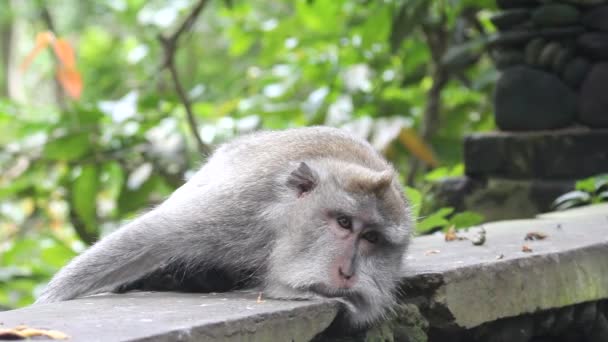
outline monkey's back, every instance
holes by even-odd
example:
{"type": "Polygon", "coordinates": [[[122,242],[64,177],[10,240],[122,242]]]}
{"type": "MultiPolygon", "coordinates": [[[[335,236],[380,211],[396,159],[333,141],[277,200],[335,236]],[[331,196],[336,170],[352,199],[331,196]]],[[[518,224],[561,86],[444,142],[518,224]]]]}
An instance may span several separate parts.
{"type": "Polygon", "coordinates": [[[343,130],[329,127],[308,127],[304,128],[297,128],[280,131],[268,131],[260,132],[238,138],[220,147],[208,162],[214,162],[213,158],[220,155],[224,162],[236,162],[240,168],[246,165],[269,168],[288,166],[290,162],[295,162],[304,160],[328,158],[335,159],[360,165],[378,171],[386,170],[390,167],[383,157],[366,141],[358,138],[343,130]]]}

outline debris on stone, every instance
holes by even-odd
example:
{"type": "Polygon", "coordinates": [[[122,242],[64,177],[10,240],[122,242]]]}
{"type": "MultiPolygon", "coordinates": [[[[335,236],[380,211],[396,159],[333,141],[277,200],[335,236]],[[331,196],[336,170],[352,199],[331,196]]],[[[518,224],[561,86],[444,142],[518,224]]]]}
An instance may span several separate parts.
{"type": "Polygon", "coordinates": [[[24,325],[19,325],[14,328],[10,329],[0,329],[0,340],[20,340],[29,339],[33,337],[44,337],[55,340],[62,340],[70,338],[68,335],[60,331],[55,330],[39,329],[31,328],[24,325]]]}
{"type": "Polygon", "coordinates": [[[452,225],[447,231],[445,234],[445,241],[448,242],[458,240],[465,240],[468,238],[461,236],[460,236],[457,234],[455,226],[452,225]]]}
{"type": "Polygon", "coordinates": [[[484,244],[486,241],[486,232],[484,228],[482,227],[476,236],[474,236],[471,240],[472,244],[476,246],[480,246],[484,244]]]}
{"type": "Polygon", "coordinates": [[[452,226],[446,232],[444,237],[446,242],[448,242],[453,241],[458,239],[455,228],[456,227],[452,226]]]}
{"type": "Polygon", "coordinates": [[[530,232],[526,234],[525,239],[527,241],[542,240],[546,238],[547,238],[547,234],[545,234],[541,232],[530,232]]]}
{"type": "Polygon", "coordinates": [[[440,253],[440,250],[436,249],[431,249],[433,250],[427,250],[425,253],[425,255],[437,254],[440,253]]]}
{"type": "Polygon", "coordinates": [[[533,249],[526,245],[523,245],[522,248],[522,252],[524,252],[528,253],[533,252],[533,249]]]}
{"type": "Polygon", "coordinates": [[[262,299],[263,292],[259,292],[256,302],[256,303],[260,304],[258,303],[262,303],[266,301],[262,299]]]}
{"type": "Polygon", "coordinates": [[[498,260],[500,260],[504,258],[504,254],[500,253],[502,254],[497,255],[496,258],[498,260]]]}

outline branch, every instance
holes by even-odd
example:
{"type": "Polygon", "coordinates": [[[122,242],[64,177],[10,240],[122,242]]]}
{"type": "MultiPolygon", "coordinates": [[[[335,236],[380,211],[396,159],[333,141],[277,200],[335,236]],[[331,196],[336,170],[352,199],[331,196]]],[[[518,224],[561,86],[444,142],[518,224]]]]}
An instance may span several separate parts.
{"type": "MultiPolygon", "coordinates": [[[[76,233],[81,240],[86,244],[90,246],[94,244],[98,240],[99,236],[96,234],[89,231],[86,226],[84,222],[83,222],[75,211],[72,205],[70,205],[68,215],[69,213],[69,218],[76,233]]],[[[71,204],[71,198],[72,194],[69,191],[68,196],[71,204]]]]}
{"type": "Polygon", "coordinates": [[[198,131],[198,125],[192,109],[191,101],[189,99],[182,85],[177,72],[176,68],[175,63],[171,62],[168,66],[168,68],[174,83],[175,89],[185,109],[187,118],[188,124],[193,135],[196,141],[199,151],[207,156],[211,151],[211,150],[202,140],[198,131]]]}
{"type": "Polygon", "coordinates": [[[9,98],[11,94],[9,90],[11,81],[11,64],[13,33],[14,23],[12,10],[11,7],[11,0],[5,3],[7,13],[10,13],[4,22],[0,23],[0,54],[2,61],[2,72],[5,77],[3,81],[0,81],[0,95],[9,98]]]}
{"type": "Polygon", "coordinates": [[[178,40],[183,33],[191,29],[195,21],[209,1],[207,0],[200,0],[188,16],[177,29],[174,33],[167,37],[161,35],[157,36],[163,48],[164,54],[164,59],[161,65],[161,69],[168,69],[171,75],[175,89],[186,112],[188,125],[195,140],[199,151],[206,155],[210,154],[211,150],[209,146],[203,142],[198,131],[198,127],[196,119],[192,110],[192,105],[179,77],[175,63],[175,54],[177,50],[178,40]]]}
{"type": "Polygon", "coordinates": [[[177,41],[183,32],[191,29],[194,23],[208,2],[208,0],[200,0],[189,15],[180,26],[168,39],[170,40],[177,41]]]}
{"type": "MultiPolygon", "coordinates": [[[[427,102],[425,108],[421,130],[421,135],[423,140],[430,145],[430,141],[435,134],[439,127],[439,120],[441,105],[441,95],[443,90],[450,78],[449,72],[441,62],[443,56],[447,48],[449,35],[445,27],[445,18],[436,26],[425,25],[421,26],[431,53],[432,73],[433,84],[427,93],[427,102]]],[[[419,160],[414,159],[412,163],[410,171],[407,177],[407,184],[412,186],[421,164],[419,160]]]]}

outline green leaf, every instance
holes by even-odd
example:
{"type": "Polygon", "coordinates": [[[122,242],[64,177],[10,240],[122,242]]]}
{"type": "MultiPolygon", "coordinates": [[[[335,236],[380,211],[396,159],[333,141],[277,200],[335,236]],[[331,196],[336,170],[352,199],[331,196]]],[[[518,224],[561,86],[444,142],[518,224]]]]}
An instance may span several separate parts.
{"type": "Polygon", "coordinates": [[[340,27],[343,19],[340,12],[342,6],[342,1],[330,0],[318,0],[312,3],[301,1],[296,1],[296,10],[297,16],[303,26],[302,29],[307,29],[324,32],[328,33],[340,27]],[[331,22],[331,26],[327,24],[331,22]]]}
{"type": "Polygon", "coordinates": [[[416,233],[421,234],[427,233],[436,228],[442,228],[449,224],[449,221],[446,217],[451,214],[455,208],[448,207],[440,209],[434,213],[422,219],[416,226],[416,233]]]}
{"type": "Polygon", "coordinates": [[[96,199],[99,186],[99,176],[97,167],[94,165],[86,165],[82,167],[81,172],[74,181],[71,191],[72,205],[76,213],[85,224],[86,228],[91,232],[97,231],[96,220],[97,222],[96,207],[96,199]]]}
{"type": "Polygon", "coordinates": [[[117,199],[119,196],[125,181],[125,174],[123,169],[119,163],[114,161],[106,163],[103,167],[103,171],[105,176],[104,184],[103,185],[106,190],[109,191],[113,199],[117,199]]]}
{"type": "Polygon", "coordinates": [[[424,179],[425,181],[432,182],[438,181],[444,179],[444,178],[462,176],[464,173],[464,165],[462,164],[458,164],[451,168],[445,167],[441,167],[434,169],[426,174],[425,173],[424,179]]]}
{"type": "Polygon", "coordinates": [[[50,141],[45,145],[44,154],[47,158],[56,160],[69,161],[75,160],[83,156],[89,152],[91,148],[91,146],[88,133],[78,133],[76,134],[71,134],[60,137],[50,141]]]}
{"type": "Polygon", "coordinates": [[[121,214],[124,215],[136,211],[149,204],[151,194],[160,186],[160,178],[155,175],[151,175],[138,189],[130,189],[124,184],[118,200],[118,207],[121,214]]]}
{"type": "Polygon", "coordinates": [[[34,299],[33,295],[33,291],[35,287],[39,281],[32,279],[23,278],[23,279],[12,280],[12,281],[2,285],[0,289],[0,299],[2,299],[4,293],[6,293],[6,300],[1,303],[10,307],[19,307],[28,305],[32,303],[34,299]]]}
{"type": "Polygon", "coordinates": [[[69,260],[77,255],[74,251],[59,243],[57,243],[49,247],[42,249],[41,257],[44,262],[58,269],[64,266],[69,260]]]}
{"type": "Polygon", "coordinates": [[[73,113],[77,116],[79,124],[81,128],[84,126],[88,127],[92,127],[98,123],[104,116],[100,111],[96,109],[88,108],[81,106],[73,113]]]}
{"type": "Polygon", "coordinates": [[[608,202],[608,191],[603,191],[599,193],[596,196],[598,202],[608,202]]]}
{"type": "Polygon", "coordinates": [[[576,190],[584,191],[590,193],[601,191],[603,191],[606,186],[607,188],[608,182],[608,174],[601,174],[597,175],[577,181],[575,187],[576,190]]]}
{"type": "Polygon", "coordinates": [[[563,210],[585,205],[590,204],[592,199],[591,195],[585,191],[575,190],[560,196],[554,201],[552,205],[555,210],[563,210]]]}
{"type": "Polygon", "coordinates": [[[229,30],[229,34],[231,31],[231,42],[229,52],[232,57],[237,57],[242,55],[246,53],[252,46],[256,41],[254,37],[250,34],[241,32],[240,29],[234,28],[229,30]]]}
{"type": "Polygon", "coordinates": [[[596,180],[595,188],[594,192],[597,194],[601,193],[602,192],[608,191],[608,176],[604,177],[606,178],[600,178],[596,180]]]}
{"type": "Polygon", "coordinates": [[[479,224],[483,222],[484,217],[481,215],[470,211],[467,211],[456,214],[449,220],[451,225],[453,225],[457,228],[466,228],[474,226],[479,224]]]}
{"type": "Polygon", "coordinates": [[[370,47],[374,43],[387,41],[391,30],[390,23],[391,25],[391,14],[389,6],[377,3],[375,7],[371,9],[370,14],[366,19],[365,24],[360,27],[358,31],[361,35],[364,46],[370,47]]]}
{"type": "Polygon", "coordinates": [[[33,239],[20,239],[22,240],[17,240],[2,254],[2,258],[0,258],[0,265],[6,265],[4,266],[15,265],[19,265],[26,264],[32,260],[37,257],[39,249],[39,242],[33,239]]]}
{"type": "Polygon", "coordinates": [[[595,191],[595,185],[596,181],[594,177],[590,177],[576,182],[575,188],[578,190],[588,192],[590,193],[595,191]]]}
{"type": "Polygon", "coordinates": [[[7,198],[18,194],[32,185],[32,180],[26,175],[22,175],[22,176],[5,184],[1,184],[0,189],[0,198],[7,198]]]}

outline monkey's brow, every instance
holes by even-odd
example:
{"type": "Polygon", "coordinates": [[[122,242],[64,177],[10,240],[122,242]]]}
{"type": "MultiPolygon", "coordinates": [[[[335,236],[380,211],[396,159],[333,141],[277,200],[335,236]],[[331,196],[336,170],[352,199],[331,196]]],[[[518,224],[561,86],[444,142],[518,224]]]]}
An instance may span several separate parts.
{"type": "Polygon", "coordinates": [[[373,230],[381,232],[383,232],[386,230],[385,225],[383,222],[375,220],[368,220],[362,219],[365,229],[369,230],[373,230]]]}
{"type": "Polygon", "coordinates": [[[384,234],[385,238],[389,243],[397,245],[404,244],[407,239],[407,232],[404,228],[394,225],[389,225],[384,227],[380,231],[384,234]]]}
{"type": "Polygon", "coordinates": [[[350,217],[359,218],[355,213],[355,210],[350,210],[346,208],[341,208],[343,209],[330,209],[326,211],[329,216],[334,218],[342,215],[350,217]]]}

